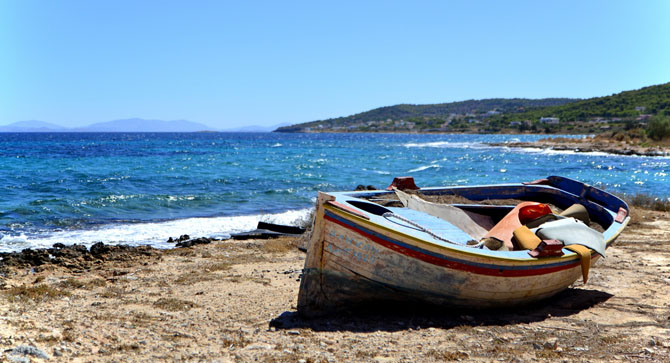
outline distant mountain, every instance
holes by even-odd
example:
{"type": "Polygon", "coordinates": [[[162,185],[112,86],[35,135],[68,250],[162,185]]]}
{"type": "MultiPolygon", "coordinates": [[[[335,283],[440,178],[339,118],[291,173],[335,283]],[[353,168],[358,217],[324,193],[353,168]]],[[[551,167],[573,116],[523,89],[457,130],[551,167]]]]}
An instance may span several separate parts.
{"type": "Polygon", "coordinates": [[[382,107],[350,116],[309,122],[278,128],[276,132],[301,132],[308,128],[312,129],[316,127],[330,129],[345,128],[367,122],[382,122],[387,120],[396,121],[420,118],[440,119],[447,120],[453,115],[481,114],[491,111],[495,114],[501,113],[522,112],[530,108],[536,108],[563,105],[578,101],[580,99],[560,98],[530,99],[516,98],[509,99],[496,98],[494,99],[470,100],[448,103],[419,105],[409,104],[404,104],[382,107]]]}
{"type": "Polygon", "coordinates": [[[96,123],[88,126],[75,128],[67,128],[54,124],[46,122],[33,120],[16,122],[5,126],[0,126],[0,132],[186,132],[215,131],[215,129],[204,124],[183,120],[168,121],[156,120],[150,120],[138,118],[133,118],[96,123]]]}
{"type": "Polygon", "coordinates": [[[279,128],[291,125],[290,123],[283,123],[270,126],[261,126],[257,125],[247,126],[237,128],[225,129],[219,131],[226,132],[271,132],[279,128]]]}
{"type": "Polygon", "coordinates": [[[73,132],[188,132],[209,131],[214,128],[199,123],[183,120],[168,121],[156,120],[150,120],[138,118],[131,118],[97,123],[81,128],[72,129],[73,132]]]}
{"type": "Polygon", "coordinates": [[[13,123],[8,125],[0,126],[0,132],[61,132],[68,131],[67,129],[61,126],[54,124],[42,121],[34,120],[28,120],[26,121],[21,121],[13,123]]]}

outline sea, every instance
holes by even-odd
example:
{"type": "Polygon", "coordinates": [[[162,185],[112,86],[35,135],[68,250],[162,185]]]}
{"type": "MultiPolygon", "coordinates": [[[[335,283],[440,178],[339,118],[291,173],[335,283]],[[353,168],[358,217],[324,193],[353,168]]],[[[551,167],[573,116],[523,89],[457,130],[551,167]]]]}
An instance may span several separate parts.
{"type": "Polygon", "coordinates": [[[642,193],[666,200],[670,198],[670,157],[612,156],[604,153],[579,153],[546,149],[524,149],[486,146],[492,142],[534,141],[547,136],[533,135],[394,134],[346,133],[292,134],[288,133],[1,133],[0,141],[0,252],[17,251],[27,248],[51,247],[55,243],[91,245],[99,241],[114,244],[149,245],[160,248],[173,247],[166,239],[180,236],[226,238],[232,233],[254,229],[258,221],[297,225],[307,223],[318,192],[351,190],[360,185],[386,188],[395,176],[413,176],[418,186],[446,186],[530,181],[552,175],[570,177],[607,190],[628,195],[642,193]]]}

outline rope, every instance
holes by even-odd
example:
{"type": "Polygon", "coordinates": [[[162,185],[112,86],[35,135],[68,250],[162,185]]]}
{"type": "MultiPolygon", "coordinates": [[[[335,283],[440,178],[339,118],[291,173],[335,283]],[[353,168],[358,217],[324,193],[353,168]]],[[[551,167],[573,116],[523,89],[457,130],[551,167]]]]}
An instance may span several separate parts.
{"type": "MultiPolygon", "coordinates": [[[[395,218],[404,222],[427,234],[436,239],[449,243],[461,246],[464,246],[444,238],[438,235],[426,228],[406,218],[396,214],[392,212],[385,212],[382,216],[387,219],[391,218],[395,218]]],[[[480,242],[473,245],[464,245],[472,248],[482,248],[485,242],[480,242]]]]}

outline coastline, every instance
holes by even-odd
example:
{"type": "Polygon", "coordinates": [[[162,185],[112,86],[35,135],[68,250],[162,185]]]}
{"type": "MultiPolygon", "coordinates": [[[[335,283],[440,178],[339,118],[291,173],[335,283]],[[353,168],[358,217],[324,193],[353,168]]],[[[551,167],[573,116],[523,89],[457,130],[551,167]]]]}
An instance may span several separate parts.
{"type": "MultiPolygon", "coordinates": [[[[162,251],[148,247],[116,247],[99,244],[87,252],[77,248],[58,246],[64,256],[30,250],[15,255],[33,257],[16,260],[15,264],[0,263],[0,346],[6,359],[19,346],[33,347],[52,360],[89,361],[129,360],[318,361],[376,361],[380,362],[457,360],[488,361],[496,359],[591,361],[670,360],[670,311],[665,303],[669,300],[667,264],[670,259],[670,243],[666,235],[670,227],[670,213],[632,210],[632,222],[593,270],[587,286],[579,282],[553,299],[517,310],[475,311],[440,310],[409,305],[373,311],[352,312],[335,317],[304,321],[296,315],[296,301],[304,254],[296,248],[305,242],[296,238],[238,241],[219,241],[162,251]]],[[[35,355],[25,355],[36,361],[44,360],[35,355]]]]}
{"type": "Polygon", "coordinates": [[[487,145],[497,147],[522,148],[549,149],[563,151],[572,151],[582,153],[587,153],[598,152],[615,155],[658,157],[666,157],[670,156],[670,147],[654,146],[643,146],[621,142],[590,138],[580,139],[551,138],[549,139],[544,139],[533,142],[517,142],[487,143],[487,145]]]}

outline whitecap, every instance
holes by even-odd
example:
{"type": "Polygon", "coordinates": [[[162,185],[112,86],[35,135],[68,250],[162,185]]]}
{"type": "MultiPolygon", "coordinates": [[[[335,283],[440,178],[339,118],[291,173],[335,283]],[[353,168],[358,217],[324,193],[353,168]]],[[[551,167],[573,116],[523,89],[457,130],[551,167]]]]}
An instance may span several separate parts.
{"type": "Polygon", "coordinates": [[[418,172],[431,168],[438,168],[441,166],[437,164],[429,164],[431,165],[427,165],[421,166],[407,171],[410,173],[414,172],[418,172]]]}
{"type": "Polygon", "coordinates": [[[484,148],[489,146],[478,142],[456,142],[441,141],[437,142],[413,143],[406,143],[401,146],[409,148],[423,148],[427,147],[440,148],[484,148]]]}

